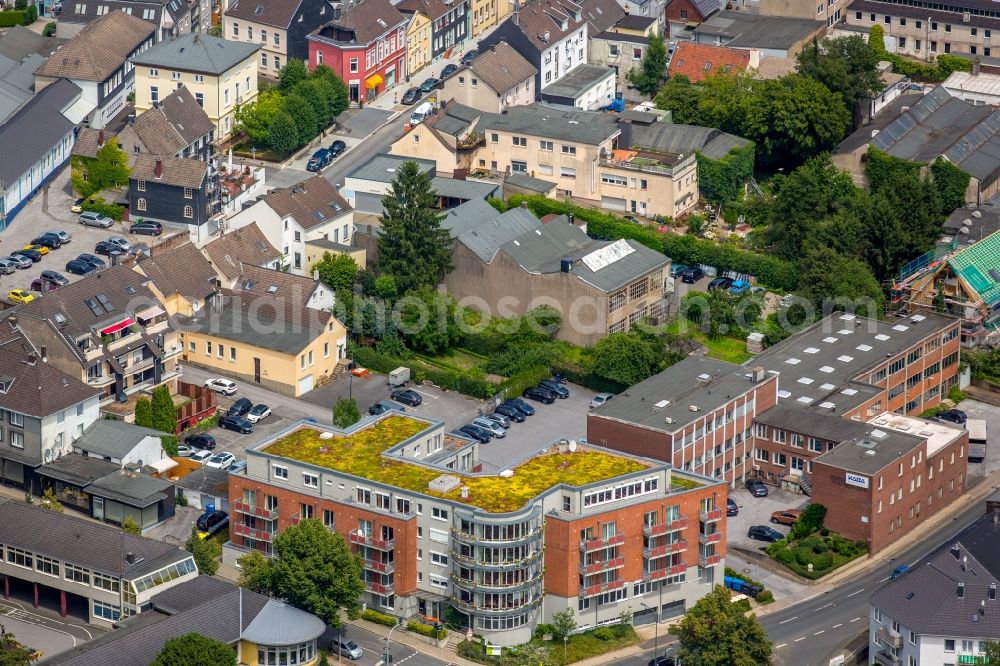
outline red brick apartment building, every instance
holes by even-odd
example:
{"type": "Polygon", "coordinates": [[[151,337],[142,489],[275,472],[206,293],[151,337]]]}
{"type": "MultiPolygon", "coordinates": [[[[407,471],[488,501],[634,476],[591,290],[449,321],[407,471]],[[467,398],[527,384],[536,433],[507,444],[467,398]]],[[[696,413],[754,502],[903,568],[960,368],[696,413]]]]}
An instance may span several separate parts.
{"type": "Polygon", "coordinates": [[[388,413],[343,431],[312,423],[297,423],[247,451],[247,470],[230,476],[231,538],[224,548],[224,560],[231,564],[251,548],[271,554],[274,539],[284,528],[310,517],[343,535],[362,558],[368,607],[395,615],[445,617],[450,608],[464,616],[474,630],[500,646],[527,642],[536,626],[567,607],[575,609],[581,626],[615,622],[622,610],[632,610],[637,622],[680,615],[722,578],[724,563],[726,486],[711,479],[677,471],[656,461],[562,440],[498,473],[472,472],[479,464],[479,444],[445,433],[444,423],[388,413]]]}

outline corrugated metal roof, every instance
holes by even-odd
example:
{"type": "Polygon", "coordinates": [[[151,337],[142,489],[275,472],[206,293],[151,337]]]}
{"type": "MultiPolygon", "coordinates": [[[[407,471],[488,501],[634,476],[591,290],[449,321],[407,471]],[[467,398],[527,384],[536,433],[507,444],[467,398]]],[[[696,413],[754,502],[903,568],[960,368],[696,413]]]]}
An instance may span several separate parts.
{"type": "Polygon", "coordinates": [[[314,615],[274,600],[270,600],[241,634],[243,639],[257,644],[278,646],[291,645],[314,640],[323,634],[326,628],[325,623],[314,615]]]}

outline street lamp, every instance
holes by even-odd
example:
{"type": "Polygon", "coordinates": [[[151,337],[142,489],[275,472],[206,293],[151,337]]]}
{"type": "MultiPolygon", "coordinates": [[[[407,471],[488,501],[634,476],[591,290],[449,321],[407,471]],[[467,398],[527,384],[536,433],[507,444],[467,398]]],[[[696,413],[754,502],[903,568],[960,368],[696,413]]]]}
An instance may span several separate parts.
{"type": "Polygon", "coordinates": [[[563,665],[565,666],[567,662],[567,651],[568,639],[568,635],[564,635],[563,637],[564,647],[564,656],[563,665]]]}
{"type": "Polygon", "coordinates": [[[892,565],[896,558],[892,557],[891,557],[886,560],[889,566],[890,579],[893,573],[893,569],[892,565]]]}
{"type": "Polygon", "coordinates": [[[402,626],[402,620],[400,619],[397,623],[390,628],[390,631],[386,638],[383,659],[384,664],[389,665],[392,661],[392,657],[390,653],[390,640],[392,632],[398,627],[402,626]]]}
{"type": "Polygon", "coordinates": [[[671,646],[665,649],[664,655],[665,657],[670,656],[674,661],[674,666],[682,666],[676,656],[676,648],[671,646]]]}
{"type": "Polygon", "coordinates": [[[658,635],[659,613],[659,609],[653,609],[649,607],[646,603],[640,602],[641,605],[648,610],[654,610],[655,619],[654,628],[654,659],[658,652],[658,635]]]}

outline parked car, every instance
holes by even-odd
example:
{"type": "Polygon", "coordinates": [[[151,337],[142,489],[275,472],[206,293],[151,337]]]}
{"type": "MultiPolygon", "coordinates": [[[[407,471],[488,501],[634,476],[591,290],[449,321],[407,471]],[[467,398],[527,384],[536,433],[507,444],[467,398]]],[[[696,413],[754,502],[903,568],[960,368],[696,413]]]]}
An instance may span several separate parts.
{"type": "Polygon", "coordinates": [[[243,417],[232,417],[227,415],[219,418],[218,424],[221,428],[245,434],[253,433],[253,425],[243,417]]]}
{"type": "Polygon", "coordinates": [[[12,251],[10,256],[19,256],[24,257],[35,263],[39,262],[42,258],[42,254],[31,247],[12,251]]]}
{"type": "Polygon", "coordinates": [[[666,655],[661,655],[656,657],[655,657],[648,662],[648,666],[675,666],[675,659],[666,655]]]}
{"type": "Polygon", "coordinates": [[[672,264],[669,275],[676,278],[684,271],[690,266],[682,263],[672,264]]]}
{"type": "Polygon", "coordinates": [[[466,51],[461,60],[462,64],[468,66],[477,56],[479,52],[475,49],[471,49],[466,51]]]}
{"type": "Polygon", "coordinates": [[[228,452],[220,452],[212,457],[205,465],[208,467],[223,469],[227,467],[235,461],[235,456],[228,452]]]}
{"type": "Polygon", "coordinates": [[[593,398],[590,403],[590,408],[593,409],[601,406],[614,397],[614,394],[610,393],[598,393],[593,398]]]}
{"type": "Polygon", "coordinates": [[[224,511],[219,510],[207,511],[197,518],[196,527],[199,533],[203,533],[209,536],[218,532],[228,524],[229,520],[228,514],[224,511]]]}
{"type": "Polygon", "coordinates": [[[704,270],[699,266],[691,266],[683,270],[680,275],[682,282],[689,284],[695,283],[704,277],[704,270]]]}
{"type": "Polygon", "coordinates": [[[557,399],[555,393],[544,388],[535,386],[525,389],[522,395],[527,398],[541,402],[545,404],[551,404],[557,399]]]}
{"type": "Polygon", "coordinates": [[[332,639],[329,647],[331,652],[338,653],[342,656],[345,656],[353,660],[357,660],[361,658],[363,654],[362,649],[352,640],[339,636],[332,639]]]}
{"type": "Polygon", "coordinates": [[[248,413],[253,407],[253,402],[246,398],[240,398],[233,403],[227,411],[227,415],[233,417],[241,417],[248,413]]]}
{"type": "Polygon", "coordinates": [[[178,452],[176,457],[183,457],[188,458],[192,456],[197,450],[185,444],[182,444],[177,447],[178,452]]]}
{"type": "Polygon", "coordinates": [[[136,235],[148,235],[156,237],[162,234],[162,225],[146,222],[142,222],[140,223],[132,224],[129,228],[129,233],[136,235]]]}
{"type": "Polygon", "coordinates": [[[212,452],[207,450],[203,450],[197,452],[190,456],[191,460],[199,463],[204,464],[213,456],[212,452]]]}
{"type": "Polygon", "coordinates": [[[126,253],[117,245],[106,240],[102,240],[97,243],[94,250],[96,254],[104,255],[110,257],[119,256],[126,253]]]}
{"type": "Polygon", "coordinates": [[[440,79],[433,77],[429,77],[422,82],[420,86],[420,90],[425,93],[430,93],[437,85],[441,83],[440,79]]]}
{"type": "Polygon", "coordinates": [[[252,423],[256,423],[265,418],[271,415],[271,410],[266,404],[257,404],[245,414],[245,418],[252,423]]]}
{"type": "Polygon", "coordinates": [[[216,446],[216,441],[213,435],[206,433],[197,433],[185,437],[184,441],[186,445],[193,448],[203,450],[213,450],[216,446]]]}
{"type": "Polygon", "coordinates": [[[750,285],[748,282],[741,280],[736,280],[732,282],[729,288],[729,292],[734,295],[739,295],[745,292],[750,291],[750,285]]]}
{"type": "Polygon", "coordinates": [[[964,425],[967,421],[967,415],[964,411],[957,409],[949,409],[938,414],[936,418],[940,421],[945,421],[957,424],[964,425]]]}
{"type": "Polygon", "coordinates": [[[471,424],[467,424],[459,428],[459,432],[480,442],[485,444],[490,442],[492,438],[492,434],[484,428],[471,424]]]}
{"type": "Polygon", "coordinates": [[[65,231],[61,230],[50,230],[44,233],[48,234],[52,234],[58,237],[60,241],[63,245],[68,244],[72,238],[71,234],[65,231]]]}
{"type": "Polygon", "coordinates": [[[95,269],[99,270],[105,268],[108,264],[102,259],[93,254],[83,253],[78,256],[77,259],[83,261],[92,265],[95,269]]]}
{"type": "Polygon", "coordinates": [[[890,580],[894,580],[902,575],[908,571],[909,569],[908,565],[903,564],[898,566],[894,569],[890,575],[890,580]]]}
{"type": "Polygon", "coordinates": [[[96,271],[96,267],[91,263],[78,259],[72,259],[66,263],[65,268],[66,271],[72,274],[79,275],[87,275],[96,271]]]}
{"type": "Polygon", "coordinates": [[[224,395],[234,395],[237,391],[237,387],[235,383],[230,380],[221,378],[212,378],[207,380],[203,383],[204,387],[224,395]]]}
{"type": "Polygon", "coordinates": [[[40,294],[44,294],[57,289],[59,285],[40,278],[34,278],[29,287],[30,291],[36,292],[40,294]]]}
{"type": "Polygon", "coordinates": [[[750,539],[759,540],[767,542],[774,542],[784,538],[784,535],[780,532],[768,526],[760,525],[755,526],[751,526],[748,531],[748,536],[750,539]]]}
{"type": "Polygon", "coordinates": [[[330,144],[329,151],[331,154],[331,158],[335,158],[337,157],[346,151],[347,147],[346,143],[342,140],[337,139],[330,144]]]}
{"type": "Polygon", "coordinates": [[[4,260],[12,262],[18,270],[28,269],[32,266],[33,262],[31,259],[25,256],[16,254],[12,254],[4,258],[4,260]]]}
{"type": "Polygon", "coordinates": [[[472,425],[485,429],[495,438],[504,438],[506,434],[506,430],[497,423],[485,417],[478,417],[472,421],[472,425]]]}
{"type": "Polygon", "coordinates": [[[567,399],[570,395],[570,391],[560,383],[552,379],[546,379],[539,382],[539,387],[548,389],[556,395],[560,399],[567,399]]]}
{"type": "Polygon", "coordinates": [[[8,292],[8,300],[14,303],[20,303],[24,304],[32,302],[35,298],[34,295],[29,292],[22,289],[13,289],[8,292]]]}
{"type": "Polygon", "coordinates": [[[125,238],[121,236],[114,235],[107,238],[106,240],[111,243],[116,245],[124,252],[129,252],[132,248],[132,243],[125,238]]]}
{"type": "Polygon", "coordinates": [[[42,279],[57,285],[62,286],[69,284],[69,280],[64,276],[56,271],[48,270],[43,270],[40,275],[42,279]]]}
{"type": "Polygon", "coordinates": [[[526,417],[531,416],[535,414],[535,410],[533,406],[521,399],[516,397],[508,399],[502,404],[510,406],[517,410],[526,417]]]}
{"type": "Polygon", "coordinates": [[[758,479],[750,479],[746,481],[745,486],[752,496],[757,497],[764,497],[768,496],[768,490],[765,484],[758,479]]]}
{"type": "Polygon", "coordinates": [[[71,205],[70,209],[72,213],[79,213],[83,212],[82,207],[85,201],[85,198],[77,198],[71,205]]]}
{"type": "Polygon", "coordinates": [[[731,498],[727,498],[727,509],[726,516],[736,516],[739,514],[739,510],[738,506],[734,500],[730,497],[731,498]]]}
{"type": "Polygon", "coordinates": [[[401,99],[402,104],[407,105],[414,105],[420,98],[422,93],[420,89],[416,87],[410,87],[403,95],[401,99]]]}
{"type": "Polygon", "coordinates": [[[111,218],[92,211],[86,211],[81,213],[78,219],[80,224],[84,226],[89,226],[101,228],[110,228],[115,223],[111,218]]]}
{"type": "Polygon", "coordinates": [[[493,413],[484,415],[484,417],[493,421],[505,429],[508,429],[511,425],[511,419],[503,414],[497,413],[493,413]]]}
{"type": "Polygon", "coordinates": [[[62,242],[58,235],[51,233],[44,233],[32,239],[31,243],[35,245],[40,245],[50,249],[57,249],[62,246],[62,242]]]}
{"type": "Polygon", "coordinates": [[[368,414],[375,416],[390,411],[405,412],[405,408],[390,401],[383,400],[375,403],[368,408],[368,414]]]}
{"type": "Polygon", "coordinates": [[[792,525],[799,517],[802,514],[802,510],[794,509],[787,509],[789,510],[776,511],[771,514],[771,522],[775,524],[792,525]]]}
{"type": "Polygon", "coordinates": [[[43,256],[48,254],[50,250],[49,246],[31,243],[23,247],[22,250],[31,250],[36,252],[40,255],[43,256]]]}
{"type": "Polygon", "coordinates": [[[450,76],[458,70],[458,66],[454,64],[447,64],[442,70],[440,75],[440,79],[445,79],[450,76]]]}
{"type": "Polygon", "coordinates": [[[422,402],[422,397],[416,391],[409,389],[396,389],[390,395],[391,399],[413,407],[419,406],[422,402]]]}
{"type": "Polygon", "coordinates": [[[306,168],[309,171],[314,172],[318,172],[327,166],[332,162],[333,156],[330,150],[325,148],[319,148],[309,159],[306,168]]]}
{"type": "Polygon", "coordinates": [[[505,402],[498,405],[495,409],[495,413],[502,415],[517,423],[521,423],[525,421],[527,415],[517,408],[512,405],[505,402]]]}
{"type": "Polygon", "coordinates": [[[730,278],[726,277],[717,277],[710,281],[708,286],[708,290],[711,291],[718,289],[727,290],[731,287],[734,281],[730,278]]]}
{"type": "Polygon", "coordinates": [[[7,275],[12,274],[20,267],[12,258],[6,257],[4,258],[0,258],[0,275],[7,275]]]}
{"type": "Polygon", "coordinates": [[[247,461],[243,460],[236,460],[226,468],[226,471],[232,473],[237,473],[246,469],[247,465],[247,461]]]}

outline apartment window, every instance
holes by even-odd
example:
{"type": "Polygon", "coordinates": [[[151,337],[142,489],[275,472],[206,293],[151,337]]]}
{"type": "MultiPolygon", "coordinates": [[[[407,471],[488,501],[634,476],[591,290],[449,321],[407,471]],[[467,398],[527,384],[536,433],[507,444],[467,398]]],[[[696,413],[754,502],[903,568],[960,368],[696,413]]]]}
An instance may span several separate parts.
{"type": "Polygon", "coordinates": [[[318,488],[319,484],[319,479],[318,475],[313,474],[309,473],[302,473],[303,480],[303,484],[307,487],[318,488]]]}
{"type": "Polygon", "coordinates": [[[184,207],[184,209],[183,214],[185,218],[189,219],[193,218],[193,207],[188,205],[184,207]]]}
{"type": "Polygon", "coordinates": [[[300,357],[300,369],[304,369],[306,366],[306,356],[307,355],[303,354],[300,357]]]}
{"type": "Polygon", "coordinates": [[[188,187],[184,187],[184,192],[183,194],[185,199],[192,199],[193,197],[192,189],[188,187]]]}
{"type": "Polygon", "coordinates": [[[432,507],[432,518],[439,520],[448,520],[448,511],[437,507],[432,507]]]}
{"type": "Polygon", "coordinates": [[[276,32],[273,36],[273,42],[275,46],[280,45],[280,34],[276,32]]]}
{"type": "Polygon", "coordinates": [[[915,26],[917,29],[921,29],[922,27],[922,21],[920,20],[916,20],[915,22],[915,26]]]}
{"type": "Polygon", "coordinates": [[[561,147],[561,153],[571,155],[576,155],[576,146],[563,144],[561,147]]]}
{"type": "Polygon", "coordinates": [[[513,160],[511,162],[511,172],[516,173],[527,173],[527,163],[523,161],[513,160]]]}
{"type": "Polygon", "coordinates": [[[328,358],[330,354],[329,353],[329,344],[328,342],[324,342],[324,348],[323,350],[324,354],[324,358],[328,358]]]}
{"type": "Polygon", "coordinates": [[[855,13],[855,17],[858,21],[862,20],[862,12],[860,11],[856,11],[855,13]]]}
{"type": "Polygon", "coordinates": [[[945,639],[944,644],[944,652],[955,652],[955,647],[956,641],[953,639],[945,639]]]}
{"type": "Polygon", "coordinates": [[[152,77],[158,77],[158,69],[152,68],[149,71],[149,76],[152,77]]]}
{"type": "Polygon", "coordinates": [[[539,143],[539,150],[544,151],[549,151],[549,152],[553,151],[553,142],[549,141],[541,140],[539,143]]]}
{"type": "Polygon", "coordinates": [[[229,351],[229,357],[230,361],[236,361],[236,348],[232,346],[230,346],[229,351]]]}
{"type": "Polygon", "coordinates": [[[904,17],[900,17],[899,20],[899,25],[902,26],[906,26],[906,18],[904,17]]]}
{"type": "Polygon", "coordinates": [[[891,24],[891,18],[889,15],[885,15],[884,18],[884,23],[888,25],[891,24]]]}
{"type": "Polygon", "coordinates": [[[576,175],[576,170],[573,168],[561,167],[560,172],[560,176],[564,178],[575,179],[576,175]]]}
{"type": "Polygon", "coordinates": [[[933,31],[937,31],[938,29],[938,24],[936,21],[932,21],[931,24],[931,30],[933,31]]]}
{"type": "Polygon", "coordinates": [[[145,198],[138,198],[137,201],[137,210],[144,212],[147,210],[147,203],[145,198]]]}
{"type": "Polygon", "coordinates": [[[57,560],[42,556],[36,556],[35,561],[36,570],[47,575],[50,575],[58,577],[60,574],[60,566],[57,560]]]}
{"type": "Polygon", "coordinates": [[[946,33],[950,33],[952,31],[952,27],[951,24],[945,24],[944,29],[944,30],[946,33]]]}
{"type": "MultiPolygon", "coordinates": [[[[268,65],[268,58],[266,52],[261,52],[260,63],[260,68],[266,69],[268,65]]],[[[322,52],[317,51],[317,65],[322,64],[322,52]]]]}
{"type": "Polygon", "coordinates": [[[350,73],[357,73],[359,65],[358,58],[351,58],[349,62],[350,73]]]}
{"type": "Polygon", "coordinates": [[[776,428],[773,432],[773,441],[784,444],[786,441],[786,431],[776,428]]]}
{"type": "Polygon", "coordinates": [[[905,48],[906,44],[906,38],[904,37],[898,37],[898,47],[902,49],[903,48],[905,48]]]}
{"type": "Polygon", "coordinates": [[[146,181],[144,180],[138,180],[137,183],[137,190],[143,192],[147,191],[146,190],[146,181]]]}
{"type": "Polygon", "coordinates": [[[448,559],[447,555],[433,551],[430,551],[430,558],[432,563],[436,565],[443,566],[448,566],[448,559]]]}
{"type": "Polygon", "coordinates": [[[195,97],[197,104],[201,107],[205,106],[204,105],[204,94],[200,92],[196,93],[195,92],[195,97]]]}
{"type": "Polygon", "coordinates": [[[217,348],[217,357],[221,359],[222,358],[224,357],[224,345],[218,343],[217,348]]]}
{"type": "Polygon", "coordinates": [[[234,37],[238,37],[239,35],[239,27],[238,23],[233,23],[232,28],[233,28],[232,33],[234,37]]]}
{"type": "Polygon", "coordinates": [[[150,86],[150,101],[154,104],[159,102],[159,95],[157,86],[150,86]]]}
{"type": "Polygon", "coordinates": [[[275,478],[283,479],[288,480],[288,471],[287,467],[282,466],[278,465],[273,465],[273,474],[275,478]]]}
{"type": "Polygon", "coordinates": [[[519,147],[527,147],[527,141],[526,137],[514,136],[512,138],[512,145],[519,147]]]}
{"type": "Polygon", "coordinates": [[[65,572],[64,579],[83,584],[90,585],[90,570],[72,564],[66,563],[64,566],[65,572]]]}

